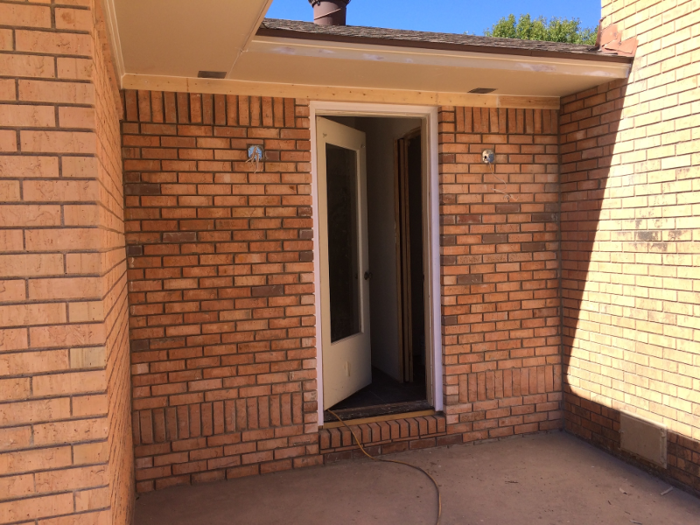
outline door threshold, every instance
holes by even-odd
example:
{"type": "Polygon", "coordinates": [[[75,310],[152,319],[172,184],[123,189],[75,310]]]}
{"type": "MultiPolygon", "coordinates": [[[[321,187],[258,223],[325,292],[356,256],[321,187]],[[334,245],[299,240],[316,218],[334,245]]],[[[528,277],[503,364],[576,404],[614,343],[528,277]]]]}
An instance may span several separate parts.
{"type": "MultiPolygon", "coordinates": [[[[432,411],[433,407],[426,399],[419,401],[414,401],[377,405],[366,407],[339,409],[332,411],[343,421],[398,415],[402,417],[409,413],[427,411],[432,411]]],[[[338,418],[326,410],[324,413],[324,428],[329,428],[327,424],[338,423],[339,426],[338,418]]]]}

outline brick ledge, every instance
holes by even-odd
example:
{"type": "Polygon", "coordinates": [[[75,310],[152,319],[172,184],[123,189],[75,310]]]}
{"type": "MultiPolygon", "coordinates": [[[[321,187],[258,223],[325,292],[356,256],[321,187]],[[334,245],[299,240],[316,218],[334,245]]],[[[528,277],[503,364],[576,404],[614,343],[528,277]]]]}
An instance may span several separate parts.
{"type": "MultiPolygon", "coordinates": [[[[379,455],[452,444],[463,443],[461,434],[447,436],[446,425],[446,417],[442,414],[427,416],[409,417],[384,421],[348,425],[361,440],[366,451],[372,455],[379,455]]],[[[350,431],[345,427],[319,430],[319,440],[320,452],[323,456],[325,463],[331,463],[336,461],[355,458],[364,456],[355,442],[350,431]]]]}

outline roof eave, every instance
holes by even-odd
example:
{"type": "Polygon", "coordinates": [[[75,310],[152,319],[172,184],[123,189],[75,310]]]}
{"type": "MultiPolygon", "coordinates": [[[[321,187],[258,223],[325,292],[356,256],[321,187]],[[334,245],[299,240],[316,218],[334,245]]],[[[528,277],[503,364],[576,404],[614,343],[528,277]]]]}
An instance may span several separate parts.
{"type": "Polygon", "coordinates": [[[629,64],[633,63],[633,58],[629,57],[609,55],[598,53],[587,53],[565,52],[494,46],[479,46],[441,42],[390,39],[386,38],[377,38],[297,31],[286,29],[276,29],[261,27],[257,31],[256,36],[332,42],[399,47],[409,49],[423,49],[508,55],[544,58],[563,58],[575,60],[620,63],[629,64]]]}

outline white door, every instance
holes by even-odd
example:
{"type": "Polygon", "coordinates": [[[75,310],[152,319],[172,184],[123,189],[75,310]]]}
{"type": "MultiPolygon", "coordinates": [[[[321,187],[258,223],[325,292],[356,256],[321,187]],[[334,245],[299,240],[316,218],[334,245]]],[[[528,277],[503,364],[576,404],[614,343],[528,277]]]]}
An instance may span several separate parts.
{"type": "Polygon", "coordinates": [[[329,408],[371,383],[371,360],[369,302],[369,282],[366,189],[366,160],[365,133],[323,118],[317,118],[317,129],[321,291],[321,322],[324,400],[324,409],[329,408]]]}

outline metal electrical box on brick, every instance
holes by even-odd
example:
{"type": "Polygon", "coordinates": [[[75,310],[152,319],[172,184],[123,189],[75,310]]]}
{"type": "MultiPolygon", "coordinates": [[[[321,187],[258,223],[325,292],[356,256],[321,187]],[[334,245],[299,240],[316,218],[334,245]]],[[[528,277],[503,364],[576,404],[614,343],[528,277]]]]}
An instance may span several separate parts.
{"type": "Polygon", "coordinates": [[[667,468],[667,429],[663,426],[657,423],[651,422],[623,412],[620,415],[620,431],[621,439],[620,446],[622,450],[629,452],[642,458],[663,468],[667,468]]]}

